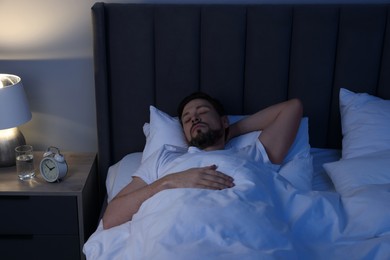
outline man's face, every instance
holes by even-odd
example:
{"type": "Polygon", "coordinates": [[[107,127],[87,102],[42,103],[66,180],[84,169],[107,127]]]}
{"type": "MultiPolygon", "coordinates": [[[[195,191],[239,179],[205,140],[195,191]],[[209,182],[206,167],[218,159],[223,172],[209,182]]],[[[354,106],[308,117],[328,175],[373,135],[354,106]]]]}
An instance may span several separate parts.
{"type": "Polygon", "coordinates": [[[225,128],[228,127],[228,122],[226,117],[224,116],[221,117],[214,108],[207,100],[201,99],[195,99],[191,101],[184,107],[181,120],[183,125],[183,130],[187,140],[190,144],[198,147],[202,149],[206,148],[224,140],[224,136],[225,128]]]}

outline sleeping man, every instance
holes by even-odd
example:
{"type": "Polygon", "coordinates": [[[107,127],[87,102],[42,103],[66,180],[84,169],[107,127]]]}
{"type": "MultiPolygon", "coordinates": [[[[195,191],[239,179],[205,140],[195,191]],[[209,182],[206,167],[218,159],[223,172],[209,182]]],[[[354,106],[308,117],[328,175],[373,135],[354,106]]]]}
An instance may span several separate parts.
{"type": "Polygon", "coordinates": [[[103,228],[107,229],[129,221],[145,201],[161,191],[176,188],[196,188],[214,190],[222,190],[234,187],[235,183],[233,177],[223,172],[217,162],[199,167],[186,168],[178,171],[178,165],[189,157],[200,156],[212,158],[212,153],[221,153],[232,158],[245,157],[246,160],[262,164],[272,168],[281,164],[295,138],[302,115],[302,104],[297,98],[273,105],[243,119],[229,126],[228,119],[221,104],[215,99],[206,94],[197,92],[183,99],[178,108],[178,115],[182,125],[184,133],[190,147],[187,149],[166,145],[149,157],[133,175],[133,179],[108,205],[103,218],[103,228]],[[234,137],[250,132],[259,130],[263,131],[254,144],[241,149],[225,149],[225,144],[234,137]]]}

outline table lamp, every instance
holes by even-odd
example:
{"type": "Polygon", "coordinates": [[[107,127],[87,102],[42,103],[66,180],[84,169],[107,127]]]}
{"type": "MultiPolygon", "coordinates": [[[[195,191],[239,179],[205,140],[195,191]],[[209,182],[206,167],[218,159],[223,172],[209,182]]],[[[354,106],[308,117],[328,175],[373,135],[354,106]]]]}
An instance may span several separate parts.
{"type": "Polygon", "coordinates": [[[21,78],[17,76],[9,74],[0,74],[0,167],[6,167],[15,165],[15,148],[20,145],[26,144],[24,136],[17,127],[18,126],[30,120],[32,116],[31,112],[29,108],[28,102],[22,83],[21,78]]]}

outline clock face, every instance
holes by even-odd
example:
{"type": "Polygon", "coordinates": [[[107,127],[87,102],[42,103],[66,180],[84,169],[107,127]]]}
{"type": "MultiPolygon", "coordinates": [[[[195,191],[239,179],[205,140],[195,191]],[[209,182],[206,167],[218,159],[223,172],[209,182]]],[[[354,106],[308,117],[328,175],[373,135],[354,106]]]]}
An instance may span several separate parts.
{"type": "Polygon", "coordinates": [[[41,163],[41,172],[47,179],[52,181],[56,180],[59,174],[59,170],[56,164],[51,159],[47,158],[48,159],[44,159],[41,163]]]}

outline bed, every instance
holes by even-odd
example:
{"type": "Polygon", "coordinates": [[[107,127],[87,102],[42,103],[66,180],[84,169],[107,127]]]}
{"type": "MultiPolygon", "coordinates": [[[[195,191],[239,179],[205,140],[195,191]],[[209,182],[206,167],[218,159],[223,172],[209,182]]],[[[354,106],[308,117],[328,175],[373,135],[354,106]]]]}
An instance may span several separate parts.
{"type": "MultiPolygon", "coordinates": [[[[84,252],[88,259],[344,259],[387,259],[390,254],[390,72],[390,4],[310,5],[224,4],[133,4],[95,3],[93,8],[95,76],[98,134],[98,162],[101,192],[105,202],[110,201],[131,179],[131,175],[152,152],[166,144],[184,146],[176,115],[176,106],[183,97],[195,91],[202,91],[218,98],[224,105],[232,121],[275,103],[298,97],[304,105],[304,115],[295,141],[280,169],[264,174],[252,174],[257,170],[249,169],[243,175],[242,184],[224,193],[192,189],[178,189],[161,192],[145,202],[132,220],[122,225],[106,230],[100,224],[84,246],[84,252]]],[[[242,146],[253,140],[253,132],[235,141],[231,146],[242,146]]],[[[226,163],[227,172],[231,164],[226,163]]]]}

